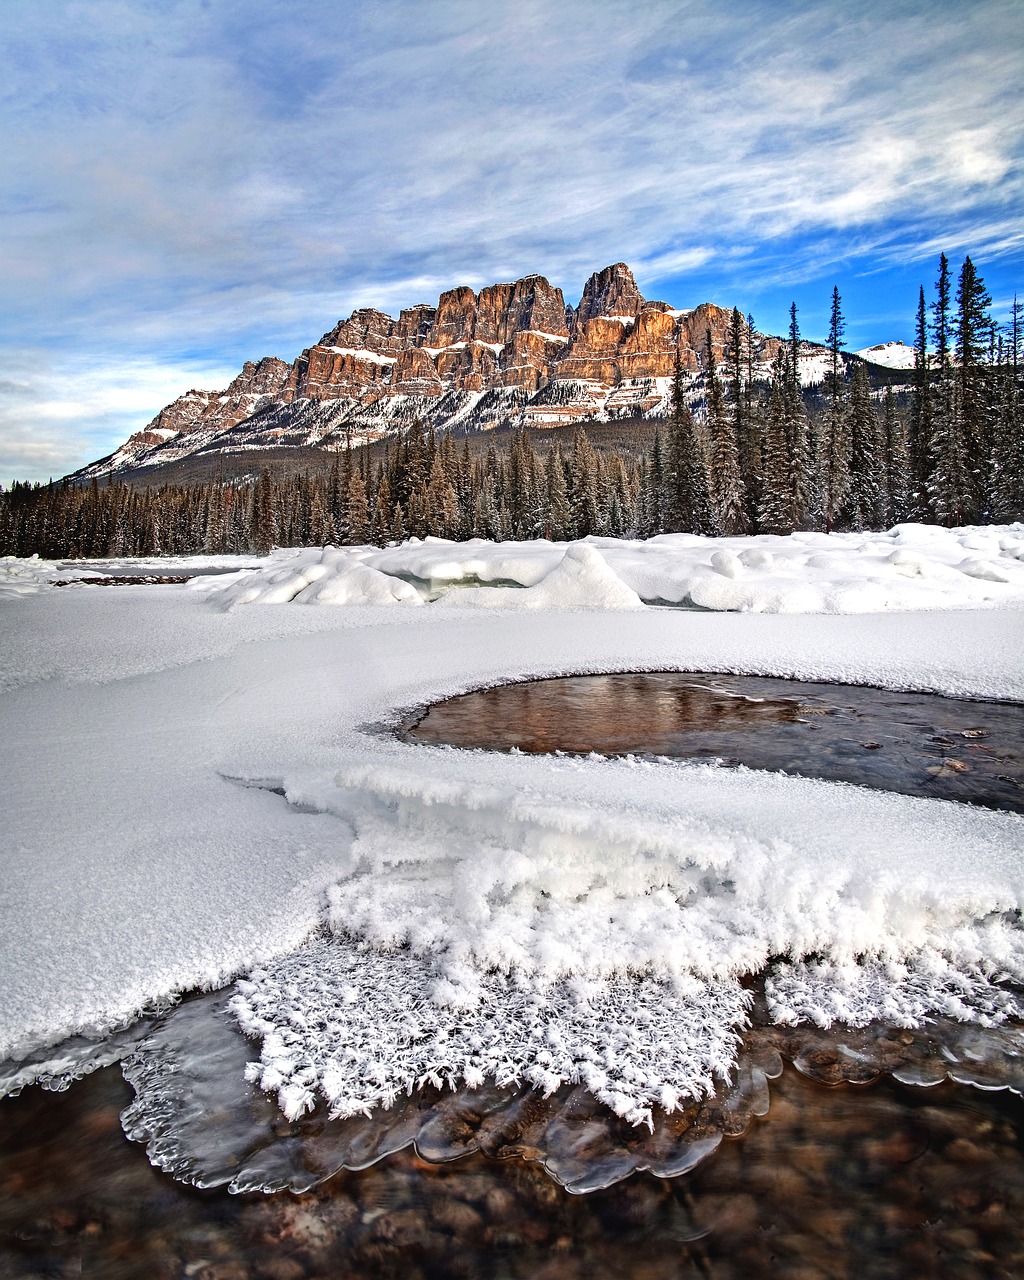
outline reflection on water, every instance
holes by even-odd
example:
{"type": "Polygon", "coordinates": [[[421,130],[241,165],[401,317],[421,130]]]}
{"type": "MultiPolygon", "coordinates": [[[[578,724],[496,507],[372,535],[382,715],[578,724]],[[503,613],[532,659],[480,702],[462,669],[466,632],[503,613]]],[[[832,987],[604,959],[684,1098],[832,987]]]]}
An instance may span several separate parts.
{"type": "Polygon", "coordinates": [[[505,685],[471,693],[434,705],[402,732],[409,741],[496,750],[713,758],[723,762],[853,783],[918,796],[950,799],[1024,813],[1024,715],[1019,704],[971,701],[870,688],[759,677],[657,672],[566,677],[505,685]]]}
{"type": "Polygon", "coordinates": [[[193,1190],[153,1170],[140,1147],[122,1137],[117,1116],[131,1096],[116,1068],[105,1068],[56,1096],[34,1089],[0,1104],[0,1275],[15,1277],[96,1275],[107,1279],[290,1280],[368,1277],[528,1277],[532,1280],[693,1277],[943,1277],[1012,1276],[1024,1273],[1024,1164],[1020,1142],[1024,1120],[1020,1098],[947,1084],[916,1090],[885,1078],[865,1086],[822,1087],[789,1068],[772,1085],[772,1111],[689,1175],[671,1179],[642,1174],[586,1197],[566,1194],[535,1163],[470,1154],[448,1163],[430,1164],[408,1149],[360,1172],[342,1172],[306,1194],[269,1196],[193,1190]]]}

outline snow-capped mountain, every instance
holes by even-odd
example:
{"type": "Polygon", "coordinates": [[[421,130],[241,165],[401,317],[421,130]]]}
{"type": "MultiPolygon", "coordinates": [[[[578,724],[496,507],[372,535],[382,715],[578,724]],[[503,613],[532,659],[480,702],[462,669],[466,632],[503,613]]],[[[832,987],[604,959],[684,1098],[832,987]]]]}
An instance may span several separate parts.
{"type": "Polygon", "coordinates": [[[901,370],[914,368],[915,348],[907,345],[900,341],[890,341],[871,346],[854,353],[866,361],[888,368],[901,370]]]}
{"type": "MultiPolygon", "coordinates": [[[[480,290],[460,286],[442,294],[436,305],[418,304],[393,317],[373,308],[359,308],[290,363],[271,356],[248,363],[224,391],[191,390],[173,402],[113,453],[76,473],[79,478],[134,471],[201,456],[253,454],[290,447],[333,449],[391,435],[417,418],[436,430],[473,431],[507,425],[553,427],[565,422],[660,416],[667,411],[676,356],[691,383],[703,371],[708,333],[719,361],[726,356],[731,310],[706,302],[686,311],[643,297],[628,266],[619,262],[591,275],[577,306],[566,305],[562,292],[538,274],[480,290]]],[[[823,380],[828,353],[821,346],[804,342],[800,361],[802,383],[812,385],[823,380]]],[[[750,336],[758,371],[764,375],[782,340],[755,333],[750,336]]]]}

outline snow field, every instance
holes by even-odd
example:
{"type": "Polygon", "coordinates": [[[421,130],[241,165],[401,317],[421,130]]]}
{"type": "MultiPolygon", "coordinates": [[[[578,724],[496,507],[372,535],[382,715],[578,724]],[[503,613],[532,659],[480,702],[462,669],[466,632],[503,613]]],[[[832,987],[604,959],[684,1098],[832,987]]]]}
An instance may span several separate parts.
{"type": "Polygon", "coordinates": [[[546,1089],[579,1079],[631,1121],[705,1090],[729,1069],[747,1001],[739,981],[781,955],[768,975],[769,1006],[777,1019],[863,1022],[882,1015],[911,1026],[937,1011],[994,1022],[1016,1011],[1005,977],[1024,985],[1024,819],[825,782],[695,763],[529,757],[411,746],[380,730],[413,706],[494,681],[573,672],[643,669],[742,671],[1024,700],[1019,573],[1024,528],[943,531],[905,525],[887,534],[715,540],[672,535],[646,543],[456,544],[432,540],[395,547],[273,553],[257,570],[178,586],[49,589],[39,564],[30,593],[0,598],[5,655],[0,783],[8,853],[0,944],[0,1057],[19,1057],[81,1031],[99,1034],[176,992],[244,977],[233,1006],[241,1025],[263,1039],[253,1076],[295,1116],[321,1094],[340,1115],[383,1104],[420,1081],[526,1080],[546,1089]],[[693,581],[748,585],[760,600],[818,601],[818,613],[644,609],[642,601],[693,598],[693,581]],[[889,612],[826,613],[861,601],[842,590],[888,583],[889,612]],[[243,604],[329,601],[362,607],[252,610],[243,604]],[[1004,581],[965,571],[965,560],[998,568],[1004,581]]]}

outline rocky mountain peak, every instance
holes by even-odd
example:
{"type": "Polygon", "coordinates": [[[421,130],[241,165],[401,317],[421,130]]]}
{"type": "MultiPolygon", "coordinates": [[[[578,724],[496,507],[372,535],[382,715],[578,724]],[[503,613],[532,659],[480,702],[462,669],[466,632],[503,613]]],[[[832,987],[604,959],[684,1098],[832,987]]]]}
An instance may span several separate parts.
{"type": "Polygon", "coordinates": [[[592,318],[615,316],[634,318],[642,310],[645,300],[628,265],[620,262],[592,274],[584,287],[582,298],[576,312],[576,321],[579,326],[592,318]]]}
{"type": "Polygon", "coordinates": [[[720,358],[728,340],[729,311],[710,304],[680,311],[661,301],[645,301],[628,266],[619,261],[589,276],[578,307],[567,306],[561,290],[537,273],[475,291],[466,285],[444,291],[435,305],[423,303],[402,310],[397,319],[376,308],[358,308],[290,363],[271,357],[247,364],[224,392],[190,392],[168,407],[115,453],[78,473],[85,476],[157,466],[204,454],[238,453],[255,462],[259,450],[294,446],[329,450],[395,433],[415,419],[436,430],[483,430],[506,424],[546,427],[568,422],[666,413],[672,375],[677,362],[688,377],[700,376],[709,337],[720,358]]]}

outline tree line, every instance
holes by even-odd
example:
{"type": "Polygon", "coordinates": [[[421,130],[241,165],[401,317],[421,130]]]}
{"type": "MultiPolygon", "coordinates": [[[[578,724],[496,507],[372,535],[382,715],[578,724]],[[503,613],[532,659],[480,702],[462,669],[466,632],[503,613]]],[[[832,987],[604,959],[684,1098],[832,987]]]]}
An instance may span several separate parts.
{"type": "Polygon", "coordinates": [[[769,370],[755,362],[753,326],[735,309],[720,356],[708,332],[697,400],[677,358],[667,418],[655,423],[650,446],[622,452],[597,448],[582,424],[567,447],[554,437],[540,455],[524,429],[513,429],[505,446],[471,450],[469,439],[436,434],[415,422],[395,440],[336,452],[331,467],[287,476],[264,471],[254,480],[137,489],[117,479],[89,484],[14,485],[0,496],[0,554],[59,558],[268,552],[274,545],[377,544],[433,535],[457,540],[651,536],[676,531],[711,535],[881,529],[906,519],[951,525],[1024,519],[1024,447],[1020,408],[1021,306],[1015,301],[1005,331],[990,320],[991,300],[969,257],[964,261],[954,298],[949,263],[942,255],[932,304],[920,293],[910,393],[872,392],[865,363],[842,358],[845,321],[838,289],[833,290],[824,385],[815,398],[805,395],[798,372],[801,341],[795,303],[786,340],[777,342],[769,370]]]}

